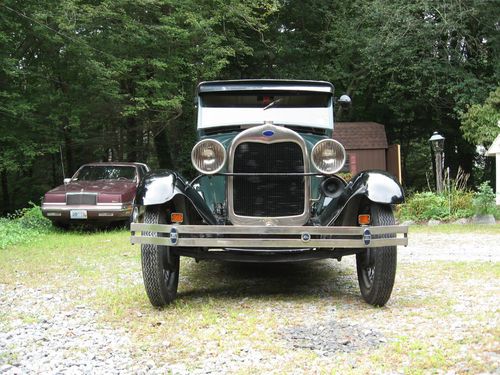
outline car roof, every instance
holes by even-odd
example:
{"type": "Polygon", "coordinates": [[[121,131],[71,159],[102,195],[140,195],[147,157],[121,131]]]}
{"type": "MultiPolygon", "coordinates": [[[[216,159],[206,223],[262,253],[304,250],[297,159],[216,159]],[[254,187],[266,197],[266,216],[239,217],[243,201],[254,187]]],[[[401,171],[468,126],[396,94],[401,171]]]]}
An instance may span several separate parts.
{"type": "Polygon", "coordinates": [[[334,90],[334,86],[329,82],[324,81],[302,80],[290,80],[260,79],[248,80],[232,80],[210,81],[201,82],[197,87],[197,96],[204,93],[217,92],[240,91],[304,91],[330,93],[333,94],[334,90]]]}
{"type": "Polygon", "coordinates": [[[145,166],[148,170],[149,168],[146,164],[142,163],[134,162],[94,162],[92,163],[87,163],[82,165],[82,167],[85,166],[135,166],[133,167],[140,166],[145,166]]]}

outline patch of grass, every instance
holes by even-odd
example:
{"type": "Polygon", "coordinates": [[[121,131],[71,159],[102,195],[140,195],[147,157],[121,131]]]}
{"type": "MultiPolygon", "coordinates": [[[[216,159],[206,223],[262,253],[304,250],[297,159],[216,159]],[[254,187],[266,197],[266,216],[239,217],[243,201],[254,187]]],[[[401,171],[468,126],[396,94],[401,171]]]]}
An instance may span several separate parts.
{"type": "Polygon", "coordinates": [[[53,231],[50,221],[43,217],[39,206],[32,204],[32,207],[20,210],[6,218],[0,218],[0,250],[4,249],[8,246],[21,243],[32,243],[36,242],[48,233],[53,231]]]}
{"type": "Polygon", "coordinates": [[[464,225],[450,224],[441,224],[436,226],[418,225],[411,225],[409,228],[409,233],[429,233],[442,233],[446,234],[459,233],[467,233],[490,234],[500,234],[500,224],[497,223],[496,225],[486,225],[468,224],[464,225]]]}

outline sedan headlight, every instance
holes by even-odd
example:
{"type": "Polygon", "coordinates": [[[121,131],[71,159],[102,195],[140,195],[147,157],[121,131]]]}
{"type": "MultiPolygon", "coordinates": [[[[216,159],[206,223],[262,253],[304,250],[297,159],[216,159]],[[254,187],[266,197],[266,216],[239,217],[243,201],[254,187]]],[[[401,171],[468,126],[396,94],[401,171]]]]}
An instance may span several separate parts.
{"type": "Polygon", "coordinates": [[[325,174],[333,174],[341,170],[345,163],[346,157],[346,153],[344,147],[337,141],[330,139],[325,139],[318,142],[312,149],[312,160],[313,164],[318,171],[325,174]]]}
{"type": "Polygon", "coordinates": [[[204,174],[214,174],[220,171],[224,166],[226,159],[226,151],[223,145],[218,141],[210,139],[206,139],[197,143],[194,147],[191,154],[192,163],[196,170],[204,174]]]}

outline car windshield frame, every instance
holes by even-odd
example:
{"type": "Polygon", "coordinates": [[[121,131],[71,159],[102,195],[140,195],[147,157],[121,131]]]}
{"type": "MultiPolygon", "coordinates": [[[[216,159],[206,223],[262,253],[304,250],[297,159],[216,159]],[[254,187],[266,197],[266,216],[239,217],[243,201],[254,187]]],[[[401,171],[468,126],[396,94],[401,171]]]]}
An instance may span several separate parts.
{"type": "Polygon", "coordinates": [[[137,181],[137,171],[136,167],[123,165],[124,166],[96,165],[85,165],[80,168],[75,174],[72,179],[72,181],[93,181],[112,180],[116,180],[137,181]]]}

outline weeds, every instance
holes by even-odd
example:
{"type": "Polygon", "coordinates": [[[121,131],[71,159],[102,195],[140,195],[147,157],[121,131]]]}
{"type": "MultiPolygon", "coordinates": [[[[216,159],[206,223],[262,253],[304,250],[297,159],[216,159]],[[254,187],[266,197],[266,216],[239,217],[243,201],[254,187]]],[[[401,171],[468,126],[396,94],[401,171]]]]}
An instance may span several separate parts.
{"type": "Polygon", "coordinates": [[[43,216],[40,207],[30,202],[31,206],[32,207],[19,210],[5,218],[0,218],[0,249],[3,249],[10,245],[26,242],[31,242],[38,239],[43,235],[53,231],[52,226],[50,221],[43,216]]]}
{"type": "Polygon", "coordinates": [[[404,205],[402,205],[399,211],[399,218],[402,220],[409,220],[422,221],[432,219],[449,220],[473,216],[473,207],[472,203],[473,197],[473,193],[469,191],[453,189],[440,195],[432,192],[426,192],[416,193],[408,199],[404,205]]]}
{"type": "Polygon", "coordinates": [[[495,214],[497,210],[496,211],[495,198],[495,194],[489,184],[489,181],[484,181],[480,186],[477,192],[475,193],[473,201],[473,206],[476,214],[481,215],[495,214]]]}

